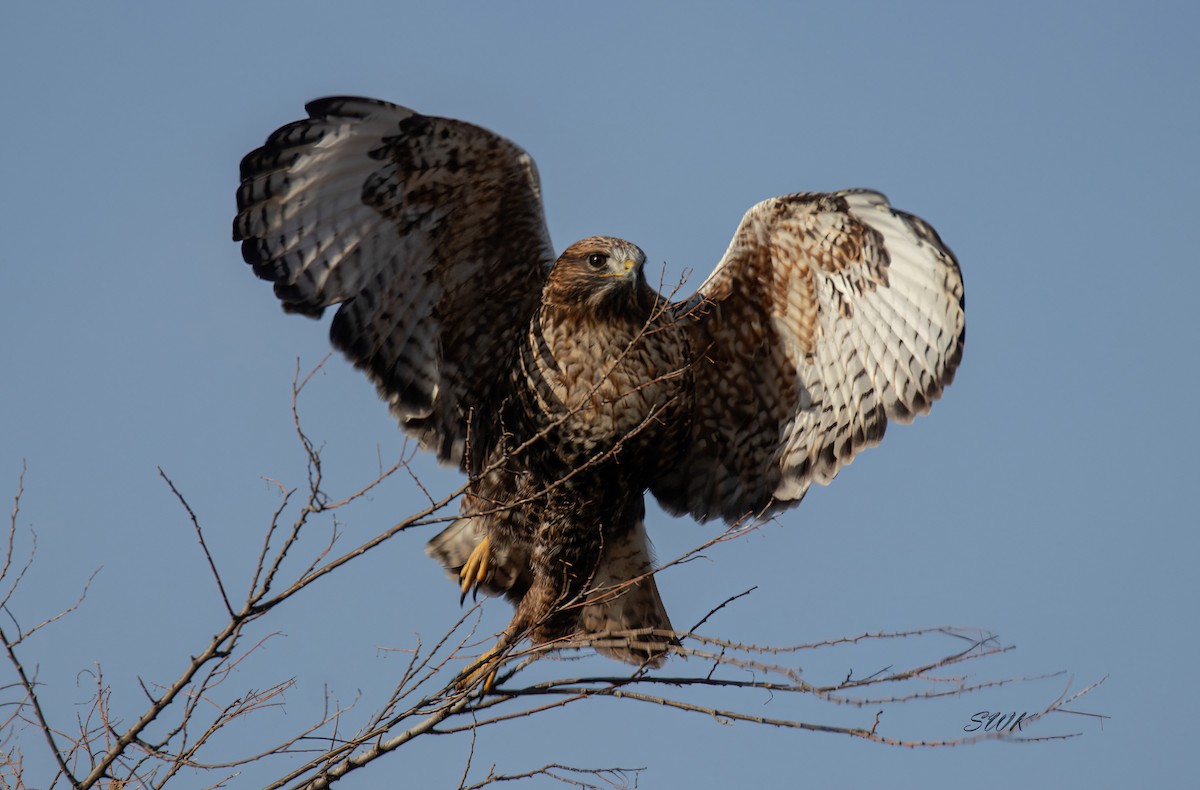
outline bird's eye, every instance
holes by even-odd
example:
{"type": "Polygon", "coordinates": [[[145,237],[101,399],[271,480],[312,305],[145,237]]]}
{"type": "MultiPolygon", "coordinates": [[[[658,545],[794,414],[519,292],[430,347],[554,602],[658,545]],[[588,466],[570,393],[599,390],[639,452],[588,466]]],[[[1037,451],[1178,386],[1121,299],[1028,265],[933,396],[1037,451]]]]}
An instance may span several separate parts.
{"type": "Polygon", "coordinates": [[[608,255],[601,253],[593,253],[588,256],[587,261],[590,266],[596,269],[604,268],[607,265],[608,255]]]}

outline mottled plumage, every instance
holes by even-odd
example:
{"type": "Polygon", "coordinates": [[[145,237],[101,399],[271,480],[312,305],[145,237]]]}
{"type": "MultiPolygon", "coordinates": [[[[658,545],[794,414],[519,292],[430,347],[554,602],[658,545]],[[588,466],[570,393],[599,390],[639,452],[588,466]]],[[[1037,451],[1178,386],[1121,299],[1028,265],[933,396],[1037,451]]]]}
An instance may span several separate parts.
{"type": "Polygon", "coordinates": [[[859,451],[880,441],[888,420],[908,421],[926,411],[953,377],[964,339],[963,289],[957,262],[930,226],[869,191],[799,194],[765,200],[748,210],[718,267],[691,298],[671,304],[646,284],[643,251],[623,240],[596,236],[574,243],[555,260],[546,230],[536,169],[525,151],[485,129],[368,99],[334,98],[308,104],[309,118],[284,126],[243,160],[234,235],[258,275],[273,282],[286,311],[315,316],[337,304],[332,342],[370,376],[404,428],[471,477],[459,519],[430,542],[429,550],[463,585],[509,596],[517,610],[505,638],[542,642],[582,635],[618,659],[659,664],[670,646],[670,623],[657,590],[643,522],[647,489],[670,511],[730,521],[774,513],[799,501],[813,482],[828,483],[859,451]]]}

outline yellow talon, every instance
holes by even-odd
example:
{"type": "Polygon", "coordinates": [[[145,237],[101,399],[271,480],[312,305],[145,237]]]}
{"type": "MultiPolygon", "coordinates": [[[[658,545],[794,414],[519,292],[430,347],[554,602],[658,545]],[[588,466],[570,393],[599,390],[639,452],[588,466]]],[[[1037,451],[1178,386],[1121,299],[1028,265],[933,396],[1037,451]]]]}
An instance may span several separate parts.
{"type": "Polygon", "coordinates": [[[460,605],[465,599],[469,591],[476,590],[487,578],[490,568],[490,545],[489,538],[485,535],[481,541],[475,548],[460,571],[461,592],[460,605]]]}
{"type": "Polygon", "coordinates": [[[483,690],[486,694],[494,689],[499,668],[501,662],[492,660],[502,651],[501,645],[497,644],[484,653],[462,678],[456,682],[456,688],[461,691],[468,690],[477,684],[483,678],[483,690]]]}

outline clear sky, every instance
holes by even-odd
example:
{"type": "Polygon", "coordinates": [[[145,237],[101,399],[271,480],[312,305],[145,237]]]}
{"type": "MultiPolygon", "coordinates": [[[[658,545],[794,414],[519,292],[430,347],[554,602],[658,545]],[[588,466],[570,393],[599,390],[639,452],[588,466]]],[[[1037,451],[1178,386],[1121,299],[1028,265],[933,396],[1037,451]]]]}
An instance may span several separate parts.
{"type": "MultiPolygon", "coordinates": [[[[757,642],[797,643],[873,631],[951,624],[991,628],[1018,650],[973,670],[982,678],[1068,670],[1076,687],[1109,679],[1075,707],[1112,718],[1051,717],[1047,731],[1084,733],[1070,742],[911,751],[821,734],[763,730],[627,704],[599,703],[481,733],[475,760],[512,773],[550,762],[647,766],[639,787],[1174,787],[1194,779],[1197,570],[1195,349],[1200,330],[1194,203],[1200,168],[1200,13],[1194,3],[613,3],[596,12],[579,3],[389,3],[6,3],[0,11],[0,228],[0,492],[14,493],[23,460],[29,465],[20,528],[38,533],[38,557],[11,609],[29,623],[70,604],[89,572],[102,567],[81,610],[24,646],[64,727],[90,692],[87,671],[101,665],[126,718],[140,710],[136,678],[171,680],[222,615],[187,520],[155,472],[162,465],[195,506],[228,578],[243,580],[277,497],[262,476],[302,485],[304,461],[290,428],[289,393],[297,358],[308,368],[328,351],[324,325],[284,314],[229,240],[239,158],[318,96],[360,93],[484,125],[514,139],[537,158],[555,246],[601,232],[632,239],[673,276],[694,268],[694,286],[718,259],[746,207],[784,192],[870,186],[932,223],[959,257],[966,281],[968,338],[959,377],[929,417],[892,429],[884,442],[767,529],[659,579],[677,624],[691,624],[722,599],[757,584],[759,590],[712,621],[716,633],[757,642]]],[[[248,687],[296,676],[286,712],[267,712],[256,727],[296,727],[319,710],[325,683],[343,700],[389,687],[404,661],[385,649],[436,637],[459,613],[456,591],[421,550],[432,530],[399,536],[358,568],[286,606],[270,629],[282,632],[235,679],[248,687]]],[[[332,489],[347,492],[400,450],[402,437],[368,382],[339,359],[331,363],[302,404],[309,432],[324,445],[332,489]]],[[[1066,680],[899,710],[882,724],[896,733],[953,739],[976,710],[1029,708],[1058,694],[1066,680]]],[[[469,742],[445,737],[382,761],[344,786],[455,787],[469,742]]],[[[348,540],[363,540],[417,507],[421,496],[401,479],[378,491],[344,526],[348,540]]],[[[716,532],[652,510],[649,529],[664,558],[716,532]]],[[[870,726],[869,716],[810,702],[790,712],[809,720],[870,726]]],[[[459,479],[422,458],[418,470],[429,487],[447,492],[459,479]]],[[[30,771],[47,767],[41,742],[24,740],[30,771]]],[[[501,628],[510,610],[492,601],[481,628],[501,628]]],[[[878,656],[844,656],[862,674],[878,656]]]]}

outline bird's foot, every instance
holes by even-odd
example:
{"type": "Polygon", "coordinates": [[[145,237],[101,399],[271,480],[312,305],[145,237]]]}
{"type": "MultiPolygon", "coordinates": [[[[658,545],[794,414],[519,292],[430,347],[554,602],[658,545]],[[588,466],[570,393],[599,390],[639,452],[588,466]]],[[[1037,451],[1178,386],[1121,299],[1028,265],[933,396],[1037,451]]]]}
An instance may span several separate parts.
{"type": "Polygon", "coordinates": [[[459,573],[461,589],[460,605],[464,602],[468,592],[477,593],[480,584],[484,582],[490,572],[490,542],[486,534],[474,549],[459,573]]]}
{"type": "Polygon", "coordinates": [[[460,691],[467,691],[483,681],[483,692],[488,693],[495,689],[496,679],[501,663],[498,657],[502,652],[504,646],[502,641],[491,648],[466,670],[454,686],[460,691]]]}

